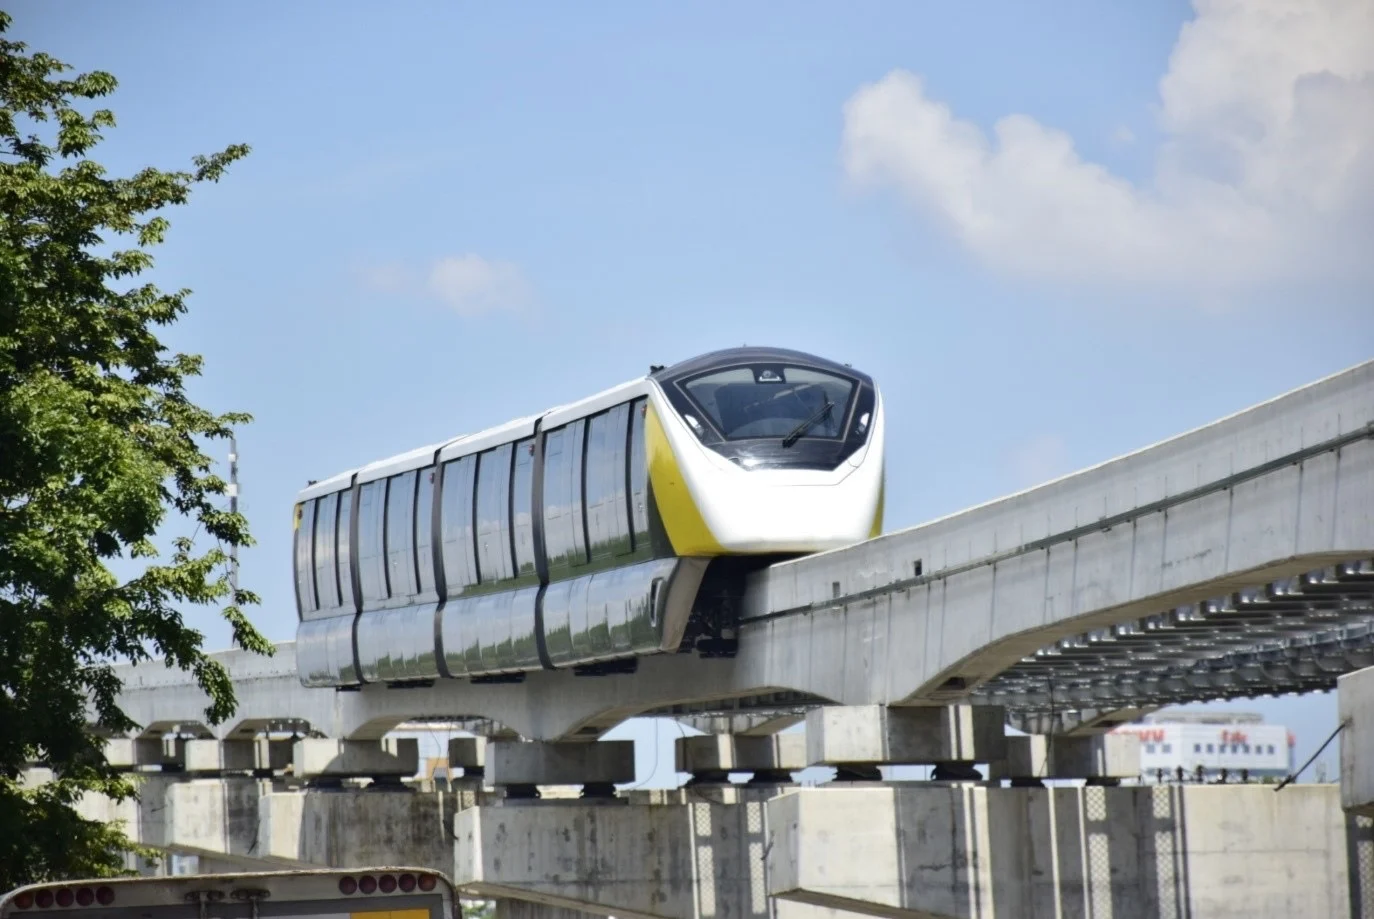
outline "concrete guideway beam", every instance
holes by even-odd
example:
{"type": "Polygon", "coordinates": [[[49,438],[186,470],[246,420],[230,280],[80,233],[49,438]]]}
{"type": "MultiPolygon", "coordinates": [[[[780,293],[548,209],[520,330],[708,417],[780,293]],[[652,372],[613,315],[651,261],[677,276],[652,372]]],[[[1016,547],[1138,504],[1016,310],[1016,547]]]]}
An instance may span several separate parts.
{"type": "Polygon", "coordinates": [[[990,764],[990,780],[1009,779],[1016,783],[1035,782],[1048,778],[1065,779],[1085,779],[1091,783],[1118,782],[1122,779],[1139,777],[1140,771],[1140,739],[1137,734],[1118,734],[1009,736],[1005,738],[1005,757],[990,764]]]}
{"type": "Polygon", "coordinates": [[[808,765],[821,764],[859,768],[854,777],[866,776],[878,780],[875,768],[878,764],[933,765],[988,763],[1005,758],[1005,712],[997,707],[959,705],[897,708],[879,705],[859,706],[822,706],[808,712],[805,737],[808,765]]]}
{"type": "Polygon", "coordinates": [[[194,774],[218,774],[230,772],[243,772],[266,774],[283,771],[294,759],[293,743],[288,740],[270,740],[266,738],[255,738],[251,740],[218,740],[190,739],[185,742],[184,768],[186,772],[194,774]]]}
{"type": "MultiPolygon", "coordinates": [[[[745,595],[739,653],[735,659],[702,660],[686,654],[645,657],[633,676],[584,679],[567,672],[535,672],[518,685],[439,680],[432,686],[391,689],[376,684],[348,694],[300,687],[292,643],[281,644],[274,659],[234,651],[215,656],[229,668],[240,703],[234,722],[213,729],[213,736],[236,738],[289,715],[332,737],[374,740],[410,718],[486,718],[531,739],[592,741],[625,718],[645,712],[679,715],[718,707],[743,717],[748,704],[926,704],[975,699],[1024,714],[1063,712],[1062,695],[1046,700],[1044,687],[1022,679],[1000,684],[998,679],[1056,642],[1071,641],[1066,658],[1113,639],[1112,630],[1213,598],[1345,561],[1374,557],[1374,366],[1371,361],[1187,434],[1010,497],[857,545],[772,566],[750,578],[745,595]]],[[[117,669],[126,686],[118,703],[150,732],[174,725],[195,732],[207,701],[187,673],[147,665],[117,669]]],[[[1251,614],[1237,608],[1172,626],[1198,654],[1219,657],[1237,648],[1235,634],[1251,614]]],[[[1083,681],[1069,690],[1076,707],[1125,708],[1150,703],[1150,680],[1083,681]]],[[[1266,677],[1262,667],[1243,689],[1263,693],[1266,677]]],[[[1341,608],[1336,624],[1368,614],[1341,608]]]]}
{"type": "Polygon", "coordinates": [[[147,767],[180,767],[184,762],[186,741],[178,737],[159,738],[111,738],[106,741],[105,752],[106,759],[110,766],[123,770],[136,770],[147,767]]]}
{"type": "Polygon", "coordinates": [[[766,736],[711,734],[702,736],[679,738],[674,742],[675,770],[692,774],[694,782],[726,782],[730,773],[754,773],[757,781],[791,781],[791,773],[808,767],[805,737],[801,733],[766,736]]]}
{"type": "Polygon", "coordinates": [[[386,777],[399,779],[413,776],[419,768],[419,747],[416,738],[387,738],[381,741],[364,741],[311,738],[296,740],[293,749],[293,773],[295,777],[308,780],[359,777],[381,778],[386,777]]]}
{"type": "Polygon", "coordinates": [[[487,747],[487,780],[493,785],[506,788],[511,796],[533,797],[534,787],[540,785],[580,785],[604,795],[614,795],[614,784],[633,782],[635,777],[634,741],[600,741],[593,743],[560,743],[505,741],[490,741],[487,747]]]}
{"type": "Polygon", "coordinates": [[[1199,915],[1220,919],[1265,916],[1359,916],[1374,892],[1361,889],[1361,867],[1374,859],[1374,827],[1340,814],[1333,786],[1293,786],[1276,795],[1270,786],[1140,786],[1113,788],[989,788],[967,785],[888,788],[802,789],[773,799],[765,806],[773,840],[767,858],[770,896],[881,917],[1038,919],[1052,916],[1107,915],[1120,919],[1199,915]]]}

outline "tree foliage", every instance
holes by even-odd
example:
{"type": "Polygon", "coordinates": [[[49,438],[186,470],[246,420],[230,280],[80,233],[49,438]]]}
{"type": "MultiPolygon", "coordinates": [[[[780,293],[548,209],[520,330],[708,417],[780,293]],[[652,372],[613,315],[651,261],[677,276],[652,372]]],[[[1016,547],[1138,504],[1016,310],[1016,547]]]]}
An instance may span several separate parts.
{"type": "Polygon", "coordinates": [[[257,597],[230,587],[225,546],[252,544],[245,519],[218,506],[226,487],[200,446],[251,420],[245,414],[212,414],[189,400],[184,383],[202,370],[199,356],[168,352],[155,333],[185,313],[188,290],[167,293],[135,279],[153,264],[148,250],[163,240],[169,224],[160,212],[186,201],[194,184],[219,180],[226,167],[249,152],[242,144],[194,161],[191,171],[145,170],[115,179],[88,156],[115,117],[89,103],[114,91],[115,78],[100,71],[69,77],[69,66],[8,38],[10,16],[0,12],[0,891],[31,881],[119,872],[127,842],[121,828],[80,818],[74,806],[87,791],[122,799],[134,793],[129,781],[108,767],[87,706],[101,729],[118,735],[136,727],[116,705],[119,684],[108,662],[157,656],[193,673],[212,701],[206,720],[216,723],[232,713],[235,698],[226,671],[201,650],[202,634],[186,625],[177,606],[220,603],[238,646],[269,654],[271,648],[242,613],[257,597]],[[179,536],[168,559],[159,557],[153,538],[178,514],[216,543],[205,552],[179,536]],[[25,765],[37,762],[52,768],[54,780],[38,786],[22,782],[25,765]],[[118,579],[109,565],[120,558],[138,574],[118,579]]]}

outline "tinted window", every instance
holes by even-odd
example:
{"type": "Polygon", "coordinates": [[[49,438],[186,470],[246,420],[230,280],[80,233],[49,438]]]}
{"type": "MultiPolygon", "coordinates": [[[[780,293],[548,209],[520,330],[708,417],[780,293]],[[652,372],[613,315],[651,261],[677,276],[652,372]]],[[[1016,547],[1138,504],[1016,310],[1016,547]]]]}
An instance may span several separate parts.
{"type": "Polygon", "coordinates": [[[584,422],[579,421],[547,433],[545,442],[543,499],[544,503],[544,531],[547,560],[550,570],[583,564],[587,561],[583,529],[581,460],[583,453],[584,422]]]}
{"type": "Polygon", "coordinates": [[[533,574],[536,570],[532,518],[533,455],[534,439],[530,438],[515,443],[514,472],[512,487],[513,524],[516,574],[520,576],[533,574]]]}
{"type": "Polygon", "coordinates": [[[416,472],[412,471],[389,478],[388,482],[386,551],[390,596],[395,597],[408,597],[416,594],[416,578],[414,558],[414,520],[416,472]]]}
{"type": "Polygon", "coordinates": [[[473,537],[473,500],[476,460],[476,456],[468,456],[444,463],[441,502],[441,537],[443,541],[444,570],[447,590],[450,595],[461,593],[463,588],[477,583],[475,560],[475,543],[473,537]]]}
{"type": "Polygon", "coordinates": [[[300,516],[296,531],[296,562],[295,566],[300,607],[303,612],[310,612],[316,609],[312,555],[312,545],[314,526],[315,500],[308,500],[301,505],[300,516]]]}
{"type": "Polygon", "coordinates": [[[590,419],[586,457],[586,512],[590,554],[592,558],[608,557],[627,551],[629,521],[626,497],[626,446],[628,406],[621,405],[590,419]]]}
{"type": "MultiPolygon", "coordinates": [[[[691,400],[726,440],[765,437],[784,437],[808,419],[816,418],[804,435],[809,437],[836,438],[841,436],[848,406],[855,384],[849,379],[814,369],[771,364],[766,366],[740,367],[706,373],[680,383],[691,400]],[[828,401],[832,408],[828,413],[818,416],[828,401]]],[[[688,424],[696,428],[703,422],[688,414],[688,424]]]]}
{"type": "Polygon", "coordinates": [[[478,468],[477,509],[477,531],[479,575],[483,583],[508,579],[513,575],[510,542],[510,482],[512,447],[508,444],[480,454],[478,468]]]}
{"type": "Polygon", "coordinates": [[[351,529],[353,498],[353,491],[341,492],[339,501],[337,531],[337,572],[341,593],[341,604],[348,607],[354,606],[354,601],[351,565],[351,529]]]}
{"type": "Polygon", "coordinates": [[[338,494],[332,494],[318,499],[316,510],[314,557],[317,598],[321,608],[332,609],[339,605],[335,565],[335,531],[338,494]]]}
{"type": "Polygon", "coordinates": [[[418,471],[418,482],[415,515],[415,532],[416,564],[419,576],[419,590],[423,593],[430,593],[435,589],[434,564],[432,548],[433,498],[435,471],[430,466],[418,471]]]}
{"type": "Polygon", "coordinates": [[[646,456],[645,429],[647,402],[642,399],[632,404],[630,414],[631,427],[629,449],[630,507],[633,535],[633,544],[636,549],[648,544],[648,480],[646,456]]]}
{"type": "Polygon", "coordinates": [[[386,599],[388,595],[385,577],[385,561],[383,551],[383,521],[385,481],[372,481],[361,486],[359,506],[359,566],[364,605],[386,599]]]}

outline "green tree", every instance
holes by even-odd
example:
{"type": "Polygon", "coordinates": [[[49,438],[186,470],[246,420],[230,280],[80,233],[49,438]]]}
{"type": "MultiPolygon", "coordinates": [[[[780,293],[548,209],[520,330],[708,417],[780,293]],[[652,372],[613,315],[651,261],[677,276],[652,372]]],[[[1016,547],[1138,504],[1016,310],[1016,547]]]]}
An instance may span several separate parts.
{"type": "Polygon", "coordinates": [[[129,781],[108,767],[99,735],[88,728],[88,698],[101,728],[120,734],[135,727],[115,703],[120,686],[108,662],[157,655],[195,675],[212,700],[206,718],[214,724],[231,714],[235,701],[227,673],[201,650],[203,635],[185,624],[177,605],[223,602],[236,644],[266,654],[272,649],[242,613],[257,597],[230,587],[225,546],[252,544],[244,518],[217,505],[226,488],[200,446],[251,420],[243,414],[213,414],[192,403],[183,387],[203,366],[198,356],[169,352],[154,334],[185,312],[188,290],[169,294],[134,279],[153,264],[148,249],[162,241],[169,225],[159,211],[185,202],[195,183],[218,180],[227,166],[249,152],[242,144],[193,161],[193,171],[142,170],[127,178],[111,178],[88,154],[115,118],[89,102],[114,91],[115,78],[99,71],[68,78],[69,66],[8,38],[11,17],[0,12],[0,891],[34,880],[118,873],[128,842],[121,828],[83,820],[72,807],[87,790],[121,799],[135,792],[129,781]],[[175,538],[169,558],[160,559],[153,540],[171,520],[187,520],[216,544],[203,552],[188,538],[175,538]],[[54,771],[54,781],[26,787],[21,778],[25,765],[41,761],[54,771]],[[136,575],[121,581],[108,565],[121,557],[136,575]]]}

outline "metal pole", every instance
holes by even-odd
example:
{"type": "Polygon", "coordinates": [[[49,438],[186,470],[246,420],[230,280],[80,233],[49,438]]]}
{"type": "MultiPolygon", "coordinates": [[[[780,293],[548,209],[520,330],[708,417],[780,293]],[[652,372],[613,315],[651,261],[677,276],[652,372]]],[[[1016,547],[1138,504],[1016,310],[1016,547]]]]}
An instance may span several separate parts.
{"type": "MultiPolygon", "coordinates": [[[[238,454],[235,434],[231,433],[231,440],[229,458],[229,475],[228,492],[230,499],[230,512],[236,514],[238,510],[238,454]]],[[[235,599],[238,591],[238,548],[236,543],[230,545],[230,584],[235,599]]]]}

